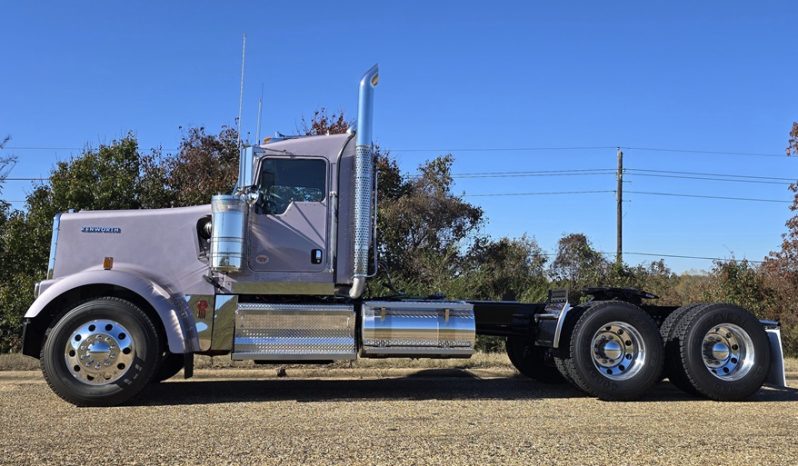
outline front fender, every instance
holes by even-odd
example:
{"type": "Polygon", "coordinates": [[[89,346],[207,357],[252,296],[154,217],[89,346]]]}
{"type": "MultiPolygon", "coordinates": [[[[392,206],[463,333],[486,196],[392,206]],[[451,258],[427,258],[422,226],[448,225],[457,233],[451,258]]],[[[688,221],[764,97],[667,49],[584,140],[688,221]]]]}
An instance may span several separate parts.
{"type": "Polygon", "coordinates": [[[163,326],[168,343],[169,351],[176,354],[199,351],[199,342],[193,315],[189,311],[184,298],[181,294],[170,294],[165,288],[149,278],[135,271],[125,270],[87,270],[55,280],[36,299],[25,314],[25,319],[33,319],[52,302],[63,294],[80,287],[95,285],[112,285],[126,289],[136,294],[149,303],[158,315],[163,326]]]}

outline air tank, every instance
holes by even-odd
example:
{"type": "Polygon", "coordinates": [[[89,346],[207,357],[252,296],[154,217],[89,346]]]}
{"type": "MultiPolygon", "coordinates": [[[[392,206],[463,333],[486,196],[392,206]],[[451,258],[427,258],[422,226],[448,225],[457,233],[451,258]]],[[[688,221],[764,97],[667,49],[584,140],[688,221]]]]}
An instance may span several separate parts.
{"type": "Polygon", "coordinates": [[[213,271],[228,273],[241,271],[244,261],[244,243],[247,212],[247,204],[242,195],[214,195],[211,200],[212,212],[212,228],[210,258],[210,264],[213,271]]]}

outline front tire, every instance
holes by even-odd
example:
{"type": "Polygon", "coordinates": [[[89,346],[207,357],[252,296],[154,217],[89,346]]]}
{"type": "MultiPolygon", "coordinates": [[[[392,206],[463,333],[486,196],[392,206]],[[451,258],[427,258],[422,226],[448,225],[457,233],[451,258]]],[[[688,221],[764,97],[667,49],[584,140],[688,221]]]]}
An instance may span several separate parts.
{"type": "Polygon", "coordinates": [[[664,353],[658,327],[652,318],[637,306],[625,302],[609,301],[593,305],[582,314],[572,332],[570,342],[570,356],[565,362],[576,385],[585,391],[603,400],[634,400],[646,393],[660,378],[664,360],[664,353]]]}
{"type": "Polygon", "coordinates": [[[45,342],[41,350],[40,361],[45,379],[52,390],[63,399],[77,406],[113,406],[126,402],[141,391],[151,379],[160,362],[161,344],[154,324],[142,310],[128,301],[111,297],[103,297],[80,304],[68,312],[47,331],[45,342]]]}

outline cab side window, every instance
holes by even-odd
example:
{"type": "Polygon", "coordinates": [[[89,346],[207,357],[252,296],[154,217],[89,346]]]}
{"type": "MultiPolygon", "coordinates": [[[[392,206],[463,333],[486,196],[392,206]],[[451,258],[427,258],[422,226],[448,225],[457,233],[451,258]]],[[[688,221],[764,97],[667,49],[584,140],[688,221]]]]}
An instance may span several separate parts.
{"type": "Polygon", "coordinates": [[[258,209],[260,213],[279,215],[286,211],[291,202],[322,202],[325,197],[326,162],[322,160],[307,159],[268,158],[262,161],[258,187],[260,194],[258,209]]]}

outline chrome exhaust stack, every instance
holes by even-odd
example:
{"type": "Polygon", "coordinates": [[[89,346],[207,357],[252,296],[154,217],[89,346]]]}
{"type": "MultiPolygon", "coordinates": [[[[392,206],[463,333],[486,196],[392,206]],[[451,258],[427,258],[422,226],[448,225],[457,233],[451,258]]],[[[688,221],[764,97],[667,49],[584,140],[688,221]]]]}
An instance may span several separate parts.
{"type": "Polygon", "coordinates": [[[369,251],[372,240],[372,215],[376,215],[375,211],[376,207],[373,202],[374,176],[374,156],[372,148],[373,99],[374,91],[379,79],[378,66],[376,64],[363,75],[360,81],[359,88],[356,146],[354,165],[354,209],[353,282],[349,294],[350,298],[357,299],[363,294],[368,273],[369,251]]]}

